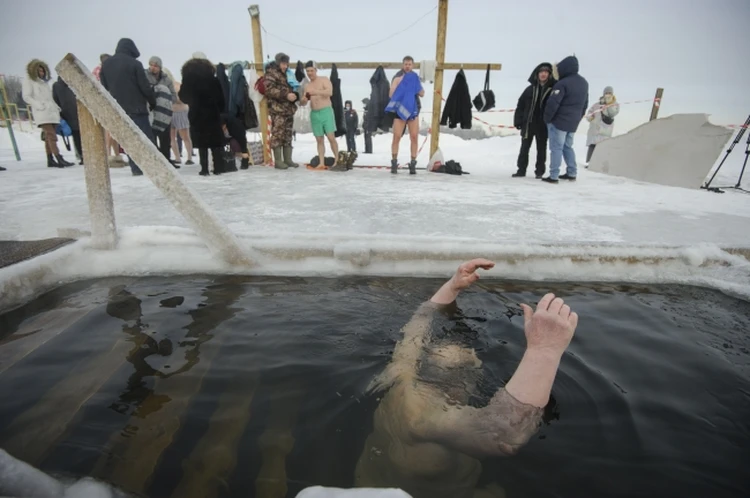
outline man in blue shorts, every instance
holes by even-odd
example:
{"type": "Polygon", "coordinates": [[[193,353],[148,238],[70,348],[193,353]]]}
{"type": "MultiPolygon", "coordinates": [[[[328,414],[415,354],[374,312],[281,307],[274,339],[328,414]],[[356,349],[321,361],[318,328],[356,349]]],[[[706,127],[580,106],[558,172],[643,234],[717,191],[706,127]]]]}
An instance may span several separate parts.
{"type": "Polygon", "coordinates": [[[309,100],[311,107],[310,115],[312,130],[317,142],[317,149],[321,167],[325,164],[325,145],[324,138],[328,138],[333,153],[334,163],[330,169],[336,171],[341,170],[346,172],[346,164],[339,164],[339,153],[335,135],[336,130],[335,117],[331,100],[333,89],[331,82],[327,77],[318,76],[316,64],[312,61],[308,61],[305,66],[306,74],[310,81],[305,88],[305,92],[300,101],[300,105],[307,105],[309,100]]]}

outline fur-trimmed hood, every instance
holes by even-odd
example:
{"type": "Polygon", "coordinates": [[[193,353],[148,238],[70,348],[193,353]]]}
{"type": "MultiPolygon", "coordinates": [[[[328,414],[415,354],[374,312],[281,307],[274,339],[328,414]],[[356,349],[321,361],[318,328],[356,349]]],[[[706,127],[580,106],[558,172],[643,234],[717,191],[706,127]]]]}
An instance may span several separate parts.
{"type": "Polygon", "coordinates": [[[181,72],[182,80],[184,81],[186,77],[199,76],[207,77],[205,76],[213,77],[216,73],[216,69],[210,61],[206,59],[201,59],[195,58],[187,61],[182,67],[181,72]]]}
{"type": "Polygon", "coordinates": [[[531,84],[536,84],[538,81],[538,74],[543,67],[549,69],[548,85],[553,86],[557,82],[557,78],[554,69],[554,65],[548,62],[543,62],[538,64],[529,77],[527,81],[531,84]]]}
{"type": "Polygon", "coordinates": [[[38,72],[38,68],[41,67],[43,68],[46,74],[44,81],[49,81],[51,78],[49,66],[44,62],[38,59],[34,59],[27,64],[27,73],[30,79],[34,81],[39,80],[38,72]]]}

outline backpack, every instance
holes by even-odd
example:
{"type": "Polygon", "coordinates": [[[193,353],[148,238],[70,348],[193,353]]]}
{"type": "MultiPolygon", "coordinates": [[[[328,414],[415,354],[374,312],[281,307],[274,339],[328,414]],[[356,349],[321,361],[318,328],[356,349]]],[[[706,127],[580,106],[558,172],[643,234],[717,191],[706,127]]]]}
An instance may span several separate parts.
{"type": "Polygon", "coordinates": [[[456,175],[469,174],[469,173],[463,171],[460,163],[458,163],[453,160],[448,160],[445,164],[440,166],[435,172],[440,173],[444,173],[452,175],[456,175]]]}
{"type": "Polygon", "coordinates": [[[254,89],[259,93],[264,96],[266,91],[265,84],[265,77],[261,75],[256,81],[254,85],[254,89]]]}
{"type": "Polygon", "coordinates": [[[490,69],[490,65],[488,65],[485,80],[484,89],[473,99],[473,103],[478,112],[485,112],[495,107],[495,96],[493,91],[489,89],[490,69]]]}

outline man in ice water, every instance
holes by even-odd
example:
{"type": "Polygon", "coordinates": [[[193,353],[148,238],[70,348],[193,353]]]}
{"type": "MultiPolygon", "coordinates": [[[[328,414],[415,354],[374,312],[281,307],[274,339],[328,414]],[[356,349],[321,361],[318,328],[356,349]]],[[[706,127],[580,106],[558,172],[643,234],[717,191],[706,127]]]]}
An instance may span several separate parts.
{"type": "Polygon", "coordinates": [[[398,171],[398,161],[399,145],[405,129],[408,125],[411,147],[411,160],[409,164],[410,174],[416,174],[416,158],[418,150],[419,118],[419,111],[416,96],[423,97],[425,93],[417,74],[413,72],[414,59],[409,55],[403,58],[403,75],[395,78],[392,84],[389,96],[391,100],[386,107],[385,112],[394,114],[391,171],[395,175],[398,171]]]}
{"type": "Polygon", "coordinates": [[[390,364],[369,386],[374,391],[388,389],[375,412],[373,430],[366,442],[355,472],[356,487],[394,487],[402,489],[415,498],[471,498],[504,496],[503,490],[496,485],[481,489],[475,489],[482,469],[478,458],[515,454],[537,430],[562,356],[573,337],[579,318],[561,299],[549,293],[542,298],[534,312],[529,305],[522,304],[526,342],[526,350],[515,372],[506,385],[495,393],[486,408],[474,408],[467,404],[480,374],[480,362],[473,349],[453,344],[439,345],[432,341],[431,330],[440,328],[440,321],[461,292],[479,279],[477,270],[494,268],[494,262],[477,258],[461,265],[456,272],[429,301],[421,305],[403,331],[403,337],[394,350],[390,364]]]}
{"type": "Polygon", "coordinates": [[[311,109],[310,117],[313,134],[317,142],[317,149],[321,167],[325,166],[325,138],[327,137],[331,146],[334,159],[334,163],[330,170],[337,171],[346,171],[346,164],[338,165],[338,147],[335,136],[336,128],[335,117],[331,100],[333,89],[331,81],[326,77],[318,76],[316,64],[312,61],[308,61],[305,66],[306,74],[310,81],[305,88],[305,93],[299,103],[304,106],[310,101],[311,109]]]}

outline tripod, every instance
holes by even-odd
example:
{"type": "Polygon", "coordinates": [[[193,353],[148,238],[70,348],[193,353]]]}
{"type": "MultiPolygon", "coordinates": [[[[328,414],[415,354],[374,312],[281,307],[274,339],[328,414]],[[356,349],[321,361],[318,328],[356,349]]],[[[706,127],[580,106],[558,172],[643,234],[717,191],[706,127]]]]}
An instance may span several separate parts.
{"type": "Polygon", "coordinates": [[[717,193],[724,193],[723,189],[735,189],[740,190],[746,193],[750,193],[750,192],[740,186],[750,155],[750,134],[748,134],[748,138],[746,142],[746,150],[742,168],[739,177],[735,186],[728,186],[712,187],[710,186],[719,171],[733,149],[741,140],[750,125],[750,114],[744,124],[740,129],[731,145],[726,152],[724,157],[713,174],[708,182],[700,188],[717,193]]]}

